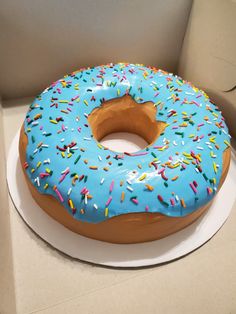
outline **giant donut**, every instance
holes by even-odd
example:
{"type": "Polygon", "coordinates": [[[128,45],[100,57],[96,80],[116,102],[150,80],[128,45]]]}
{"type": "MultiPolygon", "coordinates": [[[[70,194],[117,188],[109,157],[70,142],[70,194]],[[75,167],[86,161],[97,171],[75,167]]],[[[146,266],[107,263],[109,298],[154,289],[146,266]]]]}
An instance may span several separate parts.
{"type": "Polygon", "coordinates": [[[136,243],[159,239],[182,229],[193,222],[207,210],[227,175],[230,161],[230,138],[227,127],[220,111],[204,92],[179,77],[156,68],[124,63],[118,63],[83,69],[72,73],[55,82],[38,96],[30,106],[20,133],[19,150],[20,158],[30,192],[40,207],[56,220],[71,230],[82,235],[99,240],[115,243],[136,243]],[[111,151],[98,142],[109,133],[122,131],[136,133],[144,138],[149,144],[145,149],[132,153],[111,151]]]}

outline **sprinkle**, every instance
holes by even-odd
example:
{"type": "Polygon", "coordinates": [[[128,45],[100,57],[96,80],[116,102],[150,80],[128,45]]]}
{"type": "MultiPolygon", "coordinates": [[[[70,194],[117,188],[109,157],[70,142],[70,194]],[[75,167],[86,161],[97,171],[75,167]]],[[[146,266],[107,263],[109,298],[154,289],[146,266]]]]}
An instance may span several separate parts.
{"type": "Polygon", "coordinates": [[[105,217],[109,216],[108,215],[109,210],[106,206],[105,211],[105,217]]]}
{"type": "Polygon", "coordinates": [[[131,200],[134,204],[138,205],[138,200],[135,198],[131,198],[131,200]]]}
{"type": "Polygon", "coordinates": [[[74,164],[78,164],[77,163],[81,157],[81,155],[79,155],[74,162],[74,164]]]}
{"type": "Polygon", "coordinates": [[[184,199],[183,198],[180,200],[182,207],[186,208],[186,205],[184,199]]]}
{"type": "Polygon", "coordinates": [[[68,196],[71,194],[72,188],[70,187],[67,193],[68,196]]]}
{"type": "Polygon", "coordinates": [[[127,190],[131,191],[132,192],[133,192],[133,188],[129,186],[127,186],[127,190]]]}
{"type": "Polygon", "coordinates": [[[54,186],[53,189],[56,193],[58,197],[61,202],[64,202],[64,200],[61,194],[57,188],[58,187],[54,186]]]}
{"type": "Polygon", "coordinates": [[[215,162],[213,162],[213,168],[215,173],[217,173],[217,166],[215,162]]]}
{"type": "Polygon", "coordinates": [[[103,177],[100,182],[101,186],[103,184],[105,179],[103,177]]]}
{"type": "Polygon", "coordinates": [[[189,184],[195,194],[197,193],[197,191],[193,183],[191,183],[189,184]]]}
{"type": "Polygon", "coordinates": [[[98,208],[97,204],[94,204],[93,206],[97,211],[98,209],[98,208]]]}
{"type": "Polygon", "coordinates": [[[175,181],[177,180],[179,176],[175,176],[170,180],[175,181]]]}
{"type": "Polygon", "coordinates": [[[125,198],[125,193],[126,192],[122,191],[121,196],[121,202],[123,202],[125,198]]]}
{"type": "Polygon", "coordinates": [[[47,182],[44,186],[44,189],[45,191],[48,187],[49,186],[47,182]]]}
{"type": "Polygon", "coordinates": [[[154,187],[148,184],[145,185],[146,187],[149,191],[153,191],[154,189],[154,187]]]}
{"type": "Polygon", "coordinates": [[[113,179],[110,185],[109,192],[111,193],[114,187],[114,181],[113,179]]]}
{"type": "MultiPolygon", "coordinates": [[[[146,175],[148,174],[144,173],[139,177],[139,181],[145,180],[144,179],[148,176],[146,175]]],[[[128,182],[128,181],[127,180],[127,182],[128,182]]],[[[130,184],[130,183],[129,182],[129,184],[130,184]]]]}
{"type": "Polygon", "coordinates": [[[89,169],[96,170],[99,168],[96,166],[90,166],[89,169]]]}
{"type": "Polygon", "coordinates": [[[105,205],[108,206],[109,206],[112,200],[112,196],[110,196],[107,201],[105,205]]]}

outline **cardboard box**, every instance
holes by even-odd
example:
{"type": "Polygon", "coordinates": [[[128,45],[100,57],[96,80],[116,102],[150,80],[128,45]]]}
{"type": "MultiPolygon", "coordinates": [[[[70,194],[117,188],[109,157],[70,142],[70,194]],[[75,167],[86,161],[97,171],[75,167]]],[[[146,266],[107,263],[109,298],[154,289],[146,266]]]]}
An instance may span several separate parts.
{"type": "Polygon", "coordinates": [[[119,270],[103,268],[72,260],[54,250],[36,236],[22,221],[16,212],[8,195],[5,177],[5,165],[9,144],[22,123],[31,98],[23,98],[37,93],[49,83],[66,73],[82,66],[92,65],[114,61],[126,61],[150,64],[181,75],[206,90],[221,107],[230,127],[231,132],[235,137],[235,90],[224,92],[233,88],[235,83],[235,37],[236,1],[195,1],[191,10],[191,1],[183,0],[177,2],[169,1],[90,1],[80,3],[75,1],[52,1],[34,2],[27,0],[6,2],[1,6],[2,40],[1,76],[0,80],[1,92],[4,99],[0,113],[0,178],[1,182],[0,197],[0,313],[19,314],[40,313],[44,314],[63,313],[182,313],[234,313],[236,309],[235,289],[236,235],[235,231],[236,217],[236,203],[230,217],[220,232],[203,247],[182,259],[159,267],[131,270],[119,270]]]}

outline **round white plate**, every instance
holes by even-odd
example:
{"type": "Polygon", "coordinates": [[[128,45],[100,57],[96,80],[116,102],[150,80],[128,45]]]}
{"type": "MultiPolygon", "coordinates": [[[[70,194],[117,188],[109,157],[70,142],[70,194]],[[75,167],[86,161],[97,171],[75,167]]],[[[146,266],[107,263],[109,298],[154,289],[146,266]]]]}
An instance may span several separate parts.
{"type": "Polygon", "coordinates": [[[185,255],[198,248],[211,238],[221,227],[229,216],[232,207],[235,199],[236,181],[236,166],[235,157],[232,157],[229,173],[224,184],[211,207],[203,216],[194,223],[186,228],[174,234],[163,239],[146,243],[136,244],[111,244],[87,238],[72,232],[54,220],[49,216],[39,207],[31,196],[26,184],[22,169],[20,165],[18,150],[19,131],[12,141],[7,162],[7,178],[10,195],[17,210],[20,215],[26,223],[31,228],[43,239],[55,248],[64,253],[74,258],[93,263],[114,267],[136,267],[154,265],[170,261],[185,255]]]}

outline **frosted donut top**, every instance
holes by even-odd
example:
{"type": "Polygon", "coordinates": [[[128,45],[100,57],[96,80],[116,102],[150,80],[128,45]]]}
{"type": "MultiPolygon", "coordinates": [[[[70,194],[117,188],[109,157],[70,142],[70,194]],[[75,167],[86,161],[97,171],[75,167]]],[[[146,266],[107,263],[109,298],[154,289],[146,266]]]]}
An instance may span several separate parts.
{"type": "Polygon", "coordinates": [[[97,223],[122,214],[144,212],[159,213],[175,217],[184,216],[194,211],[211,200],[216,193],[222,170],[222,154],[230,144],[228,129],[217,106],[213,104],[205,93],[179,77],[160,70],[139,65],[121,63],[104,65],[93,68],[81,69],[55,82],[38,96],[29,108],[24,124],[24,128],[28,138],[26,157],[24,167],[30,180],[40,193],[54,196],[75,219],[92,223],[97,223]],[[87,119],[89,114],[104,101],[123,96],[128,93],[141,106],[143,102],[152,101],[157,108],[156,120],[167,122],[167,127],[154,144],[133,154],[120,154],[106,149],[93,138],[87,119]]]}

